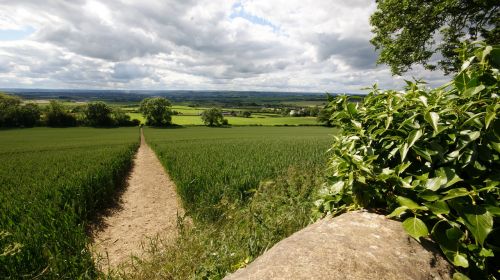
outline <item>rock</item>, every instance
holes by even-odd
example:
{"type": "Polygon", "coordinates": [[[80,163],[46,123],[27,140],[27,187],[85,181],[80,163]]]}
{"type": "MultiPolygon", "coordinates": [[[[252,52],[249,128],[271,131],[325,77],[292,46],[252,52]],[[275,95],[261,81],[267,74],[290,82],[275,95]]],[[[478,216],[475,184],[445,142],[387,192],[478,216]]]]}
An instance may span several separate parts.
{"type": "Polygon", "coordinates": [[[249,265],[226,277],[227,280],[244,279],[360,279],[451,279],[453,270],[451,265],[443,258],[435,244],[428,240],[423,240],[421,244],[410,237],[404,230],[400,222],[388,219],[384,216],[364,211],[356,211],[343,214],[334,218],[327,218],[319,221],[309,226],[278,243],[249,265]]]}

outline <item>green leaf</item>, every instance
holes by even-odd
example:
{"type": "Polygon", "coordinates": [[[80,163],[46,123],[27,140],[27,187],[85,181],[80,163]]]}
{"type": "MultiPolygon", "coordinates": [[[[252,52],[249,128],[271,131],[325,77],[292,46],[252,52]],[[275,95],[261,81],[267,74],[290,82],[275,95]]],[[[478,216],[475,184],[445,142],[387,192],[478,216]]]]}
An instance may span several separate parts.
{"type": "Polygon", "coordinates": [[[423,206],[421,206],[412,200],[408,198],[400,196],[399,195],[396,199],[398,203],[402,206],[404,206],[411,210],[426,210],[427,208],[423,206]]]}
{"type": "Polygon", "coordinates": [[[439,177],[435,177],[433,178],[429,178],[431,179],[427,180],[426,185],[425,184],[426,189],[433,191],[436,191],[445,186],[446,180],[445,178],[439,177]]]}
{"type": "Polygon", "coordinates": [[[362,124],[359,122],[355,120],[351,120],[352,124],[353,123],[356,128],[360,130],[362,128],[362,124]]]}
{"type": "Polygon", "coordinates": [[[442,179],[444,183],[444,187],[446,188],[451,186],[458,182],[463,181],[456,173],[454,169],[447,167],[441,167],[443,168],[439,168],[436,172],[436,175],[442,179]]]}
{"type": "Polygon", "coordinates": [[[462,216],[465,225],[470,231],[474,237],[476,241],[482,246],[486,238],[493,228],[493,216],[487,211],[483,208],[476,205],[475,207],[464,213],[462,216]]]}
{"type": "Polygon", "coordinates": [[[438,123],[439,119],[439,115],[435,112],[427,112],[424,117],[425,120],[433,127],[434,131],[438,132],[439,130],[438,123]]]}
{"type": "Polygon", "coordinates": [[[500,217],[500,207],[497,207],[492,205],[488,205],[484,207],[486,208],[486,210],[494,216],[496,217],[500,217]]]}
{"type": "Polygon", "coordinates": [[[418,196],[419,197],[427,201],[431,201],[430,202],[438,200],[441,197],[436,192],[429,190],[426,190],[422,191],[417,194],[418,196]]]}
{"type": "Polygon", "coordinates": [[[466,255],[464,254],[457,253],[454,258],[453,263],[454,265],[466,268],[470,265],[469,264],[466,255]]]}
{"type": "Polygon", "coordinates": [[[436,215],[447,214],[451,211],[450,210],[446,202],[444,201],[436,201],[432,203],[425,203],[424,205],[428,207],[430,211],[436,215]]]}
{"type": "Polygon", "coordinates": [[[408,143],[408,148],[412,147],[418,139],[420,139],[423,134],[422,130],[415,130],[410,133],[407,143],[408,143]]]}
{"type": "Polygon", "coordinates": [[[492,250],[484,248],[482,248],[479,254],[480,256],[485,257],[492,257],[494,256],[494,252],[492,250]]]}
{"type": "Polygon", "coordinates": [[[388,215],[385,217],[389,218],[396,217],[402,216],[400,215],[407,211],[408,209],[409,208],[405,206],[401,206],[399,207],[398,207],[392,212],[388,215]]]}
{"type": "Polygon", "coordinates": [[[491,123],[496,117],[496,112],[494,111],[487,111],[485,117],[485,128],[488,129],[488,128],[491,123]]]}
{"type": "Polygon", "coordinates": [[[464,91],[463,95],[466,97],[471,97],[475,95],[485,89],[485,86],[483,85],[479,85],[479,86],[468,88],[468,89],[464,91]]]}
{"type": "Polygon", "coordinates": [[[428,235],[429,234],[428,229],[424,222],[418,218],[414,217],[411,217],[407,219],[402,223],[404,228],[408,234],[418,241],[420,237],[424,237],[428,235]]]}
{"type": "Polygon", "coordinates": [[[470,280],[470,278],[463,274],[459,272],[455,272],[453,275],[453,280],[470,280]]]}
{"type": "Polygon", "coordinates": [[[432,162],[432,158],[431,155],[427,149],[424,149],[416,145],[411,148],[411,149],[420,156],[427,160],[427,161],[432,162]]]}
{"type": "Polygon", "coordinates": [[[469,195],[469,191],[467,189],[463,188],[455,188],[457,189],[452,189],[444,193],[447,195],[441,199],[443,201],[455,198],[469,195]]]}
{"type": "Polygon", "coordinates": [[[408,143],[404,143],[400,148],[399,150],[400,154],[401,162],[403,162],[406,157],[408,150],[409,150],[408,143]]]}
{"type": "Polygon", "coordinates": [[[446,234],[447,238],[453,242],[458,242],[464,235],[464,234],[459,228],[455,227],[452,227],[446,230],[446,234]]]}

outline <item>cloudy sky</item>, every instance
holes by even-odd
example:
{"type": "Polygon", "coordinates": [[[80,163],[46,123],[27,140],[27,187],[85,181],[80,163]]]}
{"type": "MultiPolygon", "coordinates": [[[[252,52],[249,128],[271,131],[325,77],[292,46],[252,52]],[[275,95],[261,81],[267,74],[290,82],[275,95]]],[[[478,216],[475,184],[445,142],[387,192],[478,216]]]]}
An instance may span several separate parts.
{"type": "Polygon", "coordinates": [[[256,90],[335,92],[355,92],[376,82],[383,88],[400,88],[404,78],[419,77],[437,86],[448,79],[438,72],[427,72],[418,67],[403,77],[392,77],[387,67],[375,64],[377,54],[369,41],[371,37],[369,19],[376,6],[374,0],[239,0],[70,0],[0,0],[0,88],[20,87],[24,88],[167,89],[256,90]]]}

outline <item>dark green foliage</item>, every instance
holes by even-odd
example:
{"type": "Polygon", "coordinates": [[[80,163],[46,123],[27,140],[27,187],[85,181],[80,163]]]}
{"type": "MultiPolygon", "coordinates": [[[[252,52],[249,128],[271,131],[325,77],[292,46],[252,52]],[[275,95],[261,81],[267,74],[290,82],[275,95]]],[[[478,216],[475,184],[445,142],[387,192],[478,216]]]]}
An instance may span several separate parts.
{"type": "Polygon", "coordinates": [[[241,116],[247,118],[251,117],[252,113],[249,111],[242,111],[241,114],[241,116]]]}
{"type": "Polygon", "coordinates": [[[500,233],[500,122],[498,115],[500,108],[499,90],[500,80],[500,46],[475,45],[466,47],[459,52],[464,62],[462,69],[448,85],[432,90],[425,89],[419,82],[409,82],[405,92],[387,91],[381,92],[376,88],[359,104],[349,102],[349,97],[339,97],[330,103],[333,111],[332,122],[343,130],[342,136],[336,137],[331,150],[333,154],[329,164],[329,182],[321,191],[322,198],[317,203],[320,212],[338,213],[347,209],[359,207],[378,208],[393,211],[389,216],[403,218],[403,225],[410,235],[417,239],[428,236],[438,243],[444,255],[461,271],[476,279],[499,277],[500,261],[500,245],[498,237],[500,233]]]}
{"type": "Polygon", "coordinates": [[[168,99],[161,97],[153,97],[151,98],[147,98],[141,101],[140,106],[140,111],[146,119],[146,124],[151,126],[155,126],[159,127],[164,126],[168,126],[172,124],[171,120],[172,112],[171,107],[171,103],[168,99]]]}
{"type": "Polygon", "coordinates": [[[125,126],[138,126],[140,123],[140,121],[136,119],[131,120],[130,116],[124,112],[121,108],[113,108],[112,111],[112,117],[114,125],[122,127],[125,126]]]}
{"type": "Polygon", "coordinates": [[[0,209],[0,279],[87,279],[96,278],[96,273],[91,255],[88,249],[88,238],[85,232],[85,225],[90,218],[109,201],[128,171],[138,143],[138,130],[130,128],[104,130],[85,128],[71,128],[59,129],[35,128],[27,130],[9,130],[0,133],[0,209]]]}
{"type": "Polygon", "coordinates": [[[410,0],[378,0],[377,9],[370,19],[372,30],[375,35],[371,42],[381,52],[377,63],[384,63],[390,66],[393,74],[400,74],[410,69],[413,64],[420,64],[429,69],[434,69],[437,65],[430,63],[431,57],[436,53],[443,56],[438,65],[447,73],[459,71],[460,62],[457,58],[455,49],[461,46],[462,42],[477,40],[483,38],[490,44],[498,44],[500,40],[500,6],[497,0],[410,0]],[[437,37],[442,37],[437,46],[435,41],[437,37]]]}
{"type": "Polygon", "coordinates": [[[205,125],[210,126],[219,126],[223,125],[223,122],[224,118],[221,110],[217,108],[212,108],[202,112],[201,117],[202,120],[205,125]]]}
{"type": "Polygon", "coordinates": [[[328,127],[330,127],[332,126],[332,122],[330,119],[331,116],[333,112],[331,106],[329,106],[329,103],[333,101],[334,97],[332,95],[328,94],[326,94],[327,101],[328,103],[321,109],[319,111],[317,115],[317,121],[328,127]]]}
{"type": "Polygon", "coordinates": [[[51,100],[48,106],[45,111],[45,122],[47,126],[52,127],[68,127],[77,126],[78,123],[76,117],[72,113],[68,112],[60,102],[53,100],[51,100]]]}
{"type": "Polygon", "coordinates": [[[96,127],[102,127],[113,126],[115,123],[111,115],[113,109],[105,103],[100,101],[96,102],[92,102],[88,103],[85,109],[84,114],[88,125],[96,127]]]}
{"type": "Polygon", "coordinates": [[[33,127],[39,122],[40,118],[41,112],[37,104],[32,103],[28,103],[23,105],[18,97],[8,95],[0,93],[0,127],[33,127]]]}

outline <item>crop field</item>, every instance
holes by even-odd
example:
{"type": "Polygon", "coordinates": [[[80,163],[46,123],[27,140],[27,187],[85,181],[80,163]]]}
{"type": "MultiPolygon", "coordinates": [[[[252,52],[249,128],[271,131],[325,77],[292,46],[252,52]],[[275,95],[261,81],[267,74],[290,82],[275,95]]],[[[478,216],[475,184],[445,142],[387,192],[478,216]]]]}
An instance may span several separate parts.
{"type": "Polygon", "coordinates": [[[205,220],[211,220],[216,218],[218,213],[215,205],[224,198],[231,201],[244,200],[257,187],[262,180],[271,179],[291,166],[297,166],[304,170],[315,169],[319,164],[323,167],[327,157],[326,152],[331,141],[331,136],[337,130],[320,127],[244,127],[222,128],[191,127],[178,129],[159,129],[149,128],[145,129],[146,139],[170,174],[177,185],[178,192],[184,203],[184,207],[198,218],[205,220]]]}
{"type": "MultiPolygon", "coordinates": [[[[289,125],[293,126],[304,125],[319,125],[315,117],[283,117],[275,115],[270,117],[270,114],[254,114],[249,118],[239,117],[225,116],[225,119],[227,119],[230,125],[251,125],[274,126],[280,126],[289,125]]],[[[200,116],[196,115],[176,115],[172,117],[172,123],[179,125],[197,125],[199,126],[204,125],[202,121],[200,116]]],[[[128,113],[132,119],[137,119],[144,123],[145,123],[144,117],[139,113],[128,113]]]]}
{"type": "Polygon", "coordinates": [[[94,278],[96,273],[91,255],[87,248],[88,237],[85,232],[86,224],[110,199],[130,168],[132,158],[138,145],[139,134],[137,128],[97,129],[89,128],[66,128],[62,129],[44,128],[5,130],[0,133],[0,275],[8,279],[20,277],[29,279],[36,278],[63,279],[94,278]]]}

